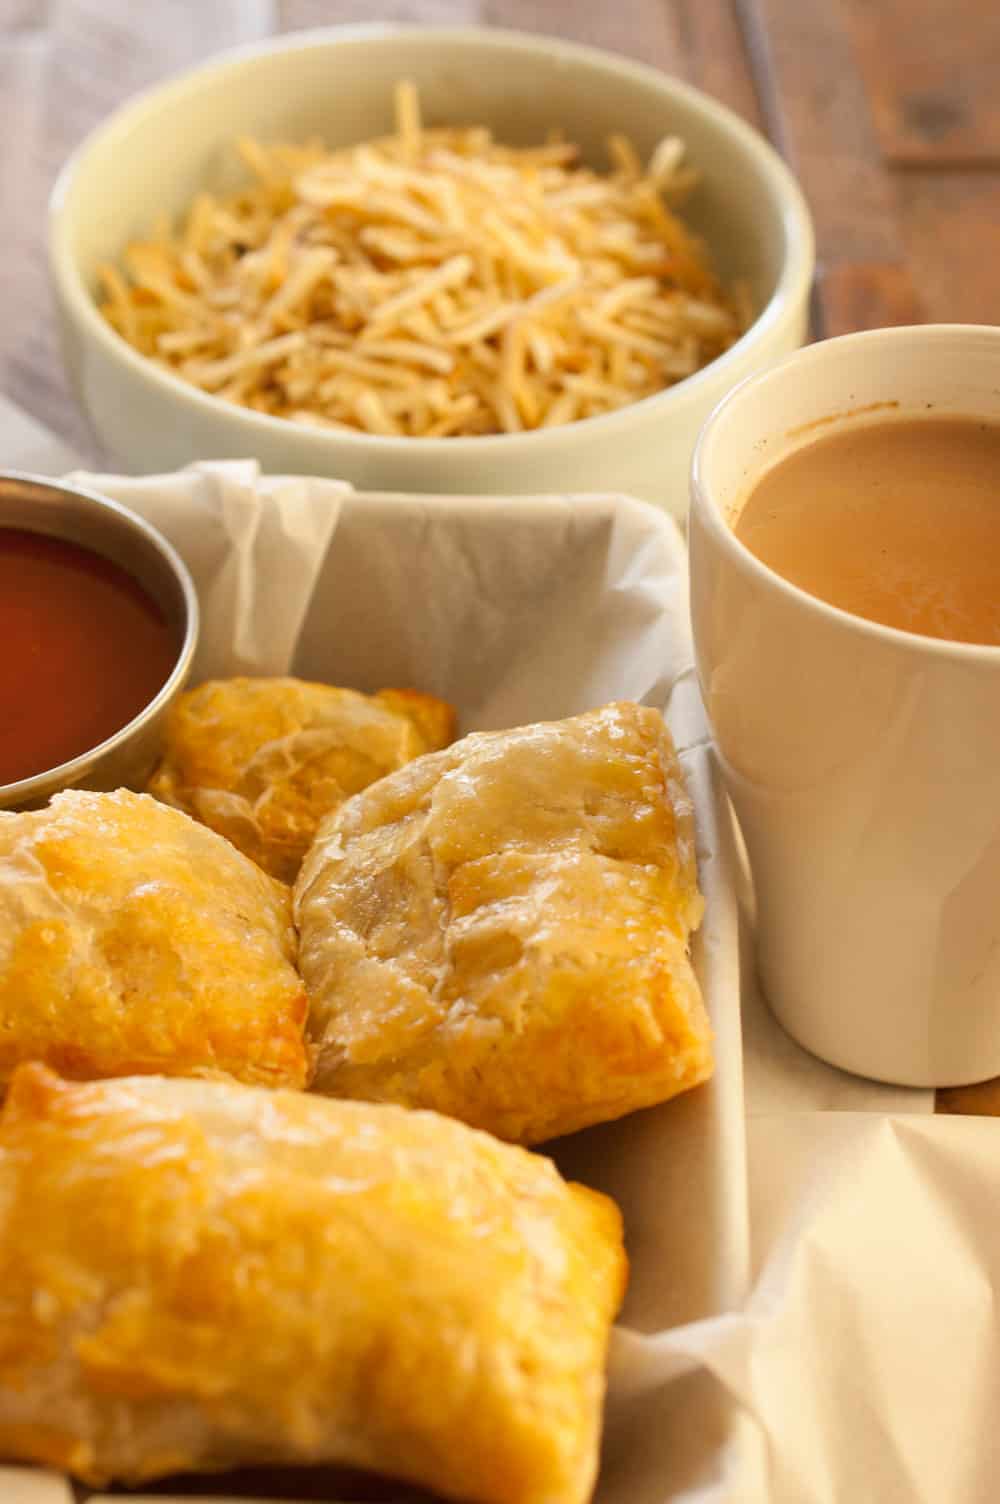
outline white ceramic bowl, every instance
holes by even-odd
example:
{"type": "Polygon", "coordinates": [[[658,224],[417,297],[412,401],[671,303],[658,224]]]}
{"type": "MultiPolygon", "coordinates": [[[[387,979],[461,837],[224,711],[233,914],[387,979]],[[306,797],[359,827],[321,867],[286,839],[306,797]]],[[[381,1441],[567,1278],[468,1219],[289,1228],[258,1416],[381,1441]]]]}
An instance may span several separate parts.
{"type": "Polygon", "coordinates": [[[747,374],[799,345],[805,336],[814,254],[810,219],[798,186],[773,150],[737,117],[699,92],[657,71],[599,51],[546,38],[495,30],[402,29],[377,26],[328,29],[234,51],[134,99],[92,133],[65,167],[53,192],[50,221],[51,265],[71,379],[99,438],[117,463],[139,472],[173,468],[197,458],[256,457],[266,470],[340,477],[367,489],[450,493],[621,490],[686,513],[689,463],[700,424],[724,393],[747,374]],[[535,433],[467,438],[415,439],[333,434],[250,412],[199,392],[142,358],[104,322],[94,302],[95,268],[148,230],[156,212],[181,212],[200,188],[232,184],[231,143],[241,134],[294,140],[320,133],[331,146],[359,141],[391,130],[393,85],[403,77],[415,79],[429,123],[486,123],[506,141],[536,143],[551,126],[561,126],[595,165],[605,165],[604,142],[611,132],[624,132],[645,155],[666,133],[680,134],[704,179],[684,213],[709,242],[722,277],[747,279],[758,315],[751,329],[721,358],[676,386],[611,414],[535,433]]]}

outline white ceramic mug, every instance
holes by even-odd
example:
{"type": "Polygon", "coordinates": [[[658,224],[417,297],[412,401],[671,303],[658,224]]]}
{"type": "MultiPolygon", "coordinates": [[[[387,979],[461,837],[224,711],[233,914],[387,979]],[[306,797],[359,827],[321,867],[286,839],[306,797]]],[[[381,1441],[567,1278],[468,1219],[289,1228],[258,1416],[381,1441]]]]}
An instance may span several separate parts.
{"type": "Polygon", "coordinates": [[[737,541],[731,526],[758,475],[789,451],[839,427],[873,419],[886,402],[885,415],[970,414],[1000,421],[1000,327],[925,326],[871,331],[816,344],[737,386],[705,423],[694,458],[690,528],[692,614],[700,683],[730,794],[745,837],[757,895],[759,972],[767,999],[789,1034],[822,1059],[862,1075],[905,1085],[936,1086],[968,1083],[1000,1075],[1000,648],[952,643],[885,628],[819,601],[774,573],[737,541]]]}

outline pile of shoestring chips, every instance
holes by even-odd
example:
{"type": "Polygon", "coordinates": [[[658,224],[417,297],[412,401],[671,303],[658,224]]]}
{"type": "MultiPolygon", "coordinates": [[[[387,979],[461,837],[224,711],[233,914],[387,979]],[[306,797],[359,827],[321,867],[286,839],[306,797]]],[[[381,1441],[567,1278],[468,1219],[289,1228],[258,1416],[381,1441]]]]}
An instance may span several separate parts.
{"type": "Polygon", "coordinates": [[[707,364],[736,341],[751,319],[744,291],[720,287],[704,246],[679,217],[677,207],[698,182],[678,137],[665,138],[644,164],[627,138],[608,140],[609,171],[599,172],[581,162],[578,147],[555,136],[540,146],[499,145],[485,127],[424,128],[416,88],[405,81],[396,87],[396,129],[392,136],[333,151],[316,140],[301,145],[236,142],[248,181],[232,193],[198,195],[176,227],[166,220],[123,252],[123,265],[101,267],[102,312],[118,333],[146,357],[204,392],[268,415],[316,427],[398,437],[472,436],[550,427],[603,414],[661,391],[707,364]]]}

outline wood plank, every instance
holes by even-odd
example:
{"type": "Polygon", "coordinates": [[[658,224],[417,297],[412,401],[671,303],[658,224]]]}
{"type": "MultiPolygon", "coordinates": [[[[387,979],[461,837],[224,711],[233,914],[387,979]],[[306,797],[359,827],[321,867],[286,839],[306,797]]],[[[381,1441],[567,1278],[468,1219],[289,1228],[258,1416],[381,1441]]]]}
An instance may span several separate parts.
{"type": "Polygon", "coordinates": [[[1000,1079],[971,1086],[937,1090],[935,1110],[940,1113],[964,1115],[1000,1116],[1000,1079]]]}
{"type": "Polygon", "coordinates": [[[917,0],[844,0],[856,43],[858,62],[867,87],[881,148],[888,161],[909,166],[953,166],[973,163],[1000,164],[1000,6],[993,0],[917,0]]]}
{"type": "Polygon", "coordinates": [[[818,281],[824,336],[829,337],[858,330],[920,322],[925,318],[924,306],[913,284],[910,269],[901,263],[865,262],[854,261],[821,268],[818,281]]]}
{"type": "Polygon", "coordinates": [[[1000,170],[963,172],[908,172],[897,175],[896,185],[904,247],[912,279],[922,299],[926,317],[936,321],[996,323],[1000,318],[1000,170]]]}
{"type": "Polygon", "coordinates": [[[742,6],[745,29],[772,135],[785,152],[804,189],[815,219],[819,252],[818,333],[831,334],[849,327],[874,326],[919,316],[920,305],[906,267],[892,183],[882,160],[865,90],[857,69],[851,35],[842,10],[836,3],[814,5],[795,0],[745,0],[742,6]]]}
{"type": "Polygon", "coordinates": [[[690,0],[678,8],[679,23],[687,59],[686,78],[733,110],[758,130],[765,131],[765,111],[758,93],[758,84],[753,72],[736,0],[690,0]]]}
{"type": "Polygon", "coordinates": [[[463,26],[480,24],[484,19],[485,0],[382,0],[375,12],[368,0],[276,0],[274,29],[279,32],[372,22],[463,26]]]}
{"type": "MultiPolygon", "coordinates": [[[[634,0],[625,8],[610,6],[603,0],[468,0],[388,0],[378,10],[381,21],[446,25],[488,24],[566,38],[624,54],[678,76],[707,91],[755,125],[760,125],[760,110],[733,0],[634,0]]],[[[371,9],[365,0],[278,0],[278,27],[283,30],[371,20],[371,9]]]]}

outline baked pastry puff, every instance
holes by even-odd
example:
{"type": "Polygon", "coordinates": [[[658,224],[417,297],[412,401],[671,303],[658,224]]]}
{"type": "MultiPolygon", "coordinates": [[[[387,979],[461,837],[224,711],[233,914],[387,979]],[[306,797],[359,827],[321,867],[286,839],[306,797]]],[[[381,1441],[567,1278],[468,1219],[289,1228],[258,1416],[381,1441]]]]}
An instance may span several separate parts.
{"type": "Polygon", "coordinates": [[[150,1072],[176,1075],[216,1071],[259,1084],[304,1086],[310,1069],[304,1034],[306,999],[294,965],[296,945],[288,890],[261,871],[220,836],[146,795],[120,790],[114,793],[62,792],[44,810],[0,814],[0,1089],[18,1062],[38,1059],[77,1079],[150,1072]]]}
{"type": "Polygon", "coordinates": [[[692,810],[670,735],[658,711],[622,702],[560,722],[468,736],[446,750],[420,759],[353,798],[323,823],[295,887],[295,910],[300,932],[300,969],[310,997],[309,1036],[318,1053],[314,1089],[330,1094],[433,1108],[513,1141],[530,1144],[656,1103],[706,1079],[712,1071],[711,1030],[688,954],[689,935],[701,919],[692,810]]]}
{"type": "Polygon", "coordinates": [[[562,1180],[552,1163],[433,1114],[215,1082],[140,1078],[72,1085],[34,1064],[16,1073],[0,1123],[0,1456],[60,1467],[93,1486],[250,1464],[344,1462],[411,1481],[472,1504],[585,1504],[596,1472],[607,1340],[626,1280],[620,1215],[608,1198],[562,1180]]]}
{"type": "Polygon", "coordinates": [[[289,678],[235,678],[206,682],[179,697],[167,715],[163,757],[147,788],[155,797],[184,810],[223,835],[272,875],[291,883],[321,820],[347,797],[418,756],[446,745],[455,734],[453,708],[436,698],[408,690],[384,690],[370,696],[351,690],[289,678]]]}

